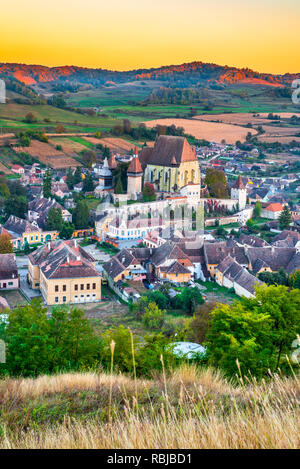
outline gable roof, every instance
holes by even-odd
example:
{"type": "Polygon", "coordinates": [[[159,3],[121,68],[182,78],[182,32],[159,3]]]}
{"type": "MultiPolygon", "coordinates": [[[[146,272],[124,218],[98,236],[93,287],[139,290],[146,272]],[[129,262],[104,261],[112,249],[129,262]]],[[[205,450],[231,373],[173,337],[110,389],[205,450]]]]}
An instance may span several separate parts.
{"type": "Polygon", "coordinates": [[[16,262],[16,258],[15,254],[11,253],[7,254],[0,254],[0,277],[1,281],[3,279],[18,278],[18,271],[16,262]]]}
{"type": "Polygon", "coordinates": [[[40,231],[40,229],[32,224],[28,221],[15,216],[16,215],[10,215],[10,216],[3,226],[4,229],[15,234],[22,235],[23,233],[27,233],[40,231]]]}
{"type": "Polygon", "coordinates": [[[93,264],[94,260],[92,256],[82,249],[73,239],[69,241],[62,241],[50,242],[38,249],[29,256],[30,262],[35,265],[39,265],[41,271],[42,271],[46,278],[51,279],[77,278],[96,277],[101,276],[93,264]]]}
{"type": "Polygon", "coordinates": [[[280,203],[270,203],[272,204],[267,205],[264,210],[270,211],[273,212],[278,212],[283,210],[283,205],[280,203]]]}

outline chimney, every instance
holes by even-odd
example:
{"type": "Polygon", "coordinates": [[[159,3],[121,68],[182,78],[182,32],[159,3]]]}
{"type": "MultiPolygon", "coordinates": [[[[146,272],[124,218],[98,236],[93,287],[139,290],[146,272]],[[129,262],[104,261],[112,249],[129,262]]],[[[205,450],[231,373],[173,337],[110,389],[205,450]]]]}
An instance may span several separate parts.
{"type": "Polygon", "coordinates": [[[49,251],[51,248],[51,243],[49,242],[47,243],[48,249],[49,251]]]}
{"type": "Polygon", "coordinates": [[[69,256],[67,256],[67,262],[69,265],[70,260],[69,256]]]}
{"type": "Polygon", "coordinates": [[[75,238],[74,243],[74,247],[77,248],[77,240],[75,238]]]}

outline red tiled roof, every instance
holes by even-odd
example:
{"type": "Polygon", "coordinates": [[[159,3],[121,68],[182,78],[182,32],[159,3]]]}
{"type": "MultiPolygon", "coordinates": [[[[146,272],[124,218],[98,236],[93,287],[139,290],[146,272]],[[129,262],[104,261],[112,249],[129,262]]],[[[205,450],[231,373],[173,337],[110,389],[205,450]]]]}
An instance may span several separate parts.
{"type": "Polygon", "coordinates": [[[268,205],[268,206],[264,209],[268,211],[275,212],[282,211],[283,209],[283,208],[282,204],[278,203],[272,203],[268,205]]]}
{"type": "Polygon", "coordinates": [[[143,171],[138,157],[132,159],[127,171],[127,173],[132,173],[136,174],[144,172],[143,171]]]}

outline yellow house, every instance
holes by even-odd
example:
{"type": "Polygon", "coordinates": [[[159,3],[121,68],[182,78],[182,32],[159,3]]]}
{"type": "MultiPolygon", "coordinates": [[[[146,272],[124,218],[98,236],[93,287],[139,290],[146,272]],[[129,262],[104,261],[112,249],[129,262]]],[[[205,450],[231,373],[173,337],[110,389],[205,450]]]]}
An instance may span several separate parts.
{"type": "Polygon", "coordinates": [[[45,301],[48,305],[85,303],[90,302],[96,302],[101,300],[101,277],[95,266],[95,260],[77,244],[76,240],[62,241],[50,242],[38,249],[29,256],[28,269],[28,280],[32,288],[40,290],[45,301]]]}
{"type": "Polygon", "coordinates": [[[199,163],[195,151],[184,137],[163,136],[159,136],[156,141],[153,149],[145,147],[140,154],[139,159],[144,170],[144,183],[148,182],[154,185],[155,190],[169,192],[173,192],[178,190],[190,183],[199,184],[201,179],[199,163]]]}
{"type": "Polygon", "coordinates": [[[4,230],[10,235],[13,245],[15,249],[22,249],[26,244],[30,246],[35,244],[44,243],[56,239],[59,235],[58,231],[43,231],[33,223],[31,223],[27,220],[11,215],[8,219],[3,226],[4,230]]]}

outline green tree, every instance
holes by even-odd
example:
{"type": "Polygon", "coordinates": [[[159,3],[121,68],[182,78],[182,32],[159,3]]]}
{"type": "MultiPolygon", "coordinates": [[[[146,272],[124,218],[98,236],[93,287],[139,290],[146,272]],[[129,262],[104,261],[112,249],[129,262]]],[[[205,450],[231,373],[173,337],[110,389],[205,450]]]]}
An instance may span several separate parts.
{"type": "Polygon", "coordinates": [[[133,369],[132,340],[133,340],[133,345],[135,350],[137,347],[137,340],[135,336],[131,337],[130,330],[122,325],[121,326],[115,327],[103,334],[104,345],[103,358],[103,363],[106,369],[110,370],[111,360],[111,346],[112,340],[115,344],[114,355],[113,359],[114,367],[124,372],[131,372],[133,369]]]}
{"type": "Polygon", "coordinates": [[[7,346],[7,361],[6,365],[8,372],[12,375],[32,376],[42,373],[47,373],[49,370],[49,352],[48,331],[47,308],[43,307],[39,300],[33,300],[30,305],[20,306],[10,311],[9,320],[5,330],[5,342],[7,346]]]}
{"type": "Polygon", "coordinates": [[[14,215],[20,218],[25,218],[28,208],[28,203],[27,199],[23,196],[18,196],[14,195],[9,197],[9,198],[5,200],[4,209],[7,219],[10,215],[14,215]]]}
{"type": "Polygon", "coordinates": [[[94,184],[93,179],[91,173],[88,173],[83,181],[83,192],[93,192],[94,190],[94,184]]]}
{"type": "Polygon", "coordinates": [[[155,302],[151,301],[145,309],[145,313],[142,317],[142,323],[143,323],[145,327],[149,328],[151,330],[160,330],[163,325],[164,324],[166,311],[164,310],[159,309],[159,308],[155,302]]]}
{"type": "Polygon", "coordinates": [[[88,206],[85,200],[79,200],[74,210],[73,215],[73,222],[75,226],[76,229],[81,229],[88,228],[88,225],[90,213],[88,206]]]}
{"type": "Polygon", "coordinates": [[[263,286],[256,287],[256,297],[235,302],[232,306],[220,304],[211,312],[212,320],[206,343],[208,350],[209,362],[213,365],[223,368],[227,375],[234,376],[237,372],[236,360],[238,360],[243,374],[250,373],[258,377],[266,375],[268,370],[275,371],[281,366],[286,366],[284,355],[290,353],[292,343],[300,331],[300,290],[289,290],[284,286],[263,286]]]}
{"type": "Polygon", "coordinates": [[[72,190],[74,186],[74,178],[73,171],[71,167],[69,167],[67,173],[66,183],[67,183],[69,189],[72,190]]]}
{"type": "Polygon", "coordinates": [[[64,222],[62,216],[62,212],[61,208],[56,208],[52,207],[49,211],[48,214],[46,226],[46,229],[50,231],[59,231],[62,229],[64,222]]]}
{"type": "Polygon", "coordinates": [[[279,217],[279,226],[281,230],[284,230],[288,228],[292,222],[292,217],[289,209],[288,206],[284,206],[284,207],[279,217]]]}
{"type": "Polygon", "coordinates": [[[72,235],[75,229],[75,227],[73,224],[69,223],[64,223],[60,232],[59,235],[61,239],[66,239],[64,240],[71,239],[72,237],[72,235]]]}
{"type": "Polygon", "coordinates": [[[116,181],[115,189],[115,193],[118,194],[123,194],[124,192],[123,186],[122,183],[121,177],[119,176],[116,181]]]}
{"type": "Polygon", "coordinates": [[[52,177],[49,169],[47,169],[44,175],[43,182],[43,196],[46,198],[51,198],[52,194],[52,177]]]}
{"type": "Polygon", "coordinates": [[[81,170],[79,166],[78,166],[75,171],[74,176],[74,185],[79,184],[82,180],[81,174],[81,170]]]}
{"type": "Polygon", "coordinates": [[[255,205],[253,213],[254,217],[255,218],[259,218],[261,215],[262,210],[262,206],[260,201],[257,201],[255,205]]]}

